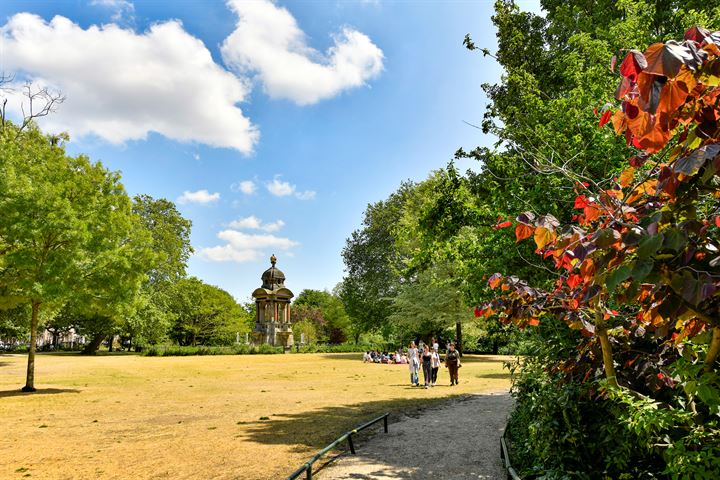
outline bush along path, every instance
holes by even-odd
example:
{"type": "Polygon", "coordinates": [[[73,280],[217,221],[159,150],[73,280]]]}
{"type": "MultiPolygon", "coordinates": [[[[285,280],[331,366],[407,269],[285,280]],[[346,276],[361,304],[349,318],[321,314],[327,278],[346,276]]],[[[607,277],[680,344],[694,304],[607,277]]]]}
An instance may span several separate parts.
{"type": "Polygon", "coordinates": [[[369,439],[356,440],[357,455],[346,454],[319,474],[321,480],[401,478],[405,479],[426,478],[454,480],[475,479],[502,479],[506,476],[499,453],[501,436],[512,405],[512,398],[507,392],[458,397],[420,412],[403,416],[399,421],[390,425],[388,434],[380,433],[369,439]]]}

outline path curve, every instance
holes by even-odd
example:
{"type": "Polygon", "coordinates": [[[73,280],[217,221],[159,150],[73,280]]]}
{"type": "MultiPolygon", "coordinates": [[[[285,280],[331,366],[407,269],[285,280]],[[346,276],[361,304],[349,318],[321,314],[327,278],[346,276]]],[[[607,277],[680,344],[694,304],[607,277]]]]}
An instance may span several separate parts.
{"type": "Polygon", "coordinates": [[[415,414],[402,416],[399,421],[391,423],[388,435],[381,432],[370,438],[357,440],[356,455],[345,455],[323,470],[319,477],[323,480],[374,480],[430,478],[443,480],[494,479],[502,480],[506,478],[500,457],[500,438],[513,403],[510,394],[504,393],[476,394],[457,398],[415,414]],[[427,436],[420,436],[423,431],[429,431],[434,441],[428,443],[427,436]]]}

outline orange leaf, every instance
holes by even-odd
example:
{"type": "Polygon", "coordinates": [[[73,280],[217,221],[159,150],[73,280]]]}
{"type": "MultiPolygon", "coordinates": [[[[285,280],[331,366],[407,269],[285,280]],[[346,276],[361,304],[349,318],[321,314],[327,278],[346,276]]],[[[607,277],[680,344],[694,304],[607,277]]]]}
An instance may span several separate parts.
{"type": "Polygon", "coordinates": [[[567,281],[568,286],[573,289],[577,287],[582,281],[580,275],[576,274],[572,274],[568,276],[567,281]]]}
{"type": "Polygon", "coordinates": [[[630,204],[644,195],[653,196],[656,192],[657,183],[657,179],[651,179],[644,182],[634,189],[632,194],[628,198],[627,203],[630,204]]]}
{"type": "Polygon", "coordinates": [[[627,167],[621,174],[619,178],[619,184],[624,188],[631,184],[632,180],[633,181],[635,170],[633,167],[627,167]]]}
{"type": "Polygon", "coordinates": [[[499,223],[495,225],[495,227],[496,229],[500,229],[508,227],[512,225],[512,222],[510,221],[504,221],[506,222],[499,223]]]}
{"type": "Polygon", "coordinates": [[[584,283],[587,284],[591,282],[593,278],[595,271],[594,262],[588,258],[583,261],[580,268],[580,274],[582,278],[584,283]]]}
{"type": "Polygon", "coordinates": [[[488,282],[489,286],[493,289],[497,288],[501,283],[502,281],[502,277],[499,273],[495,273],[489,278],[488,282]]]}
{"type": "Polygon", "coordinates": [[[543,249],[547,245],[553,242],[557,237],[556,233],[544,227],[537,227],[534,234],[534,239],[538,249],[543,249]]]}
{"type": "Polygon", "coordinates": [[[534,326],[538,326],[539,324],[540,323],[538,318],[534,317],[533,317],[528,320],[528,325],[534,326]]]}
{"type": "Polygon", "coordinates": [[[520,223],[518,223],[515,229],[516,241],[519,242],[533,235],[534,231],[534,227],[520,223]]]}

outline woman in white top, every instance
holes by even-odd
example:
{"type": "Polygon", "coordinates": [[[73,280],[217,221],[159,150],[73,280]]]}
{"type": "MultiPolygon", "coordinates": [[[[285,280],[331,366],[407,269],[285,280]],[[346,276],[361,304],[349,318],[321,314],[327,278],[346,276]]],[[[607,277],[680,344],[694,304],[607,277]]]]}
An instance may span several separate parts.
{"type": "Polygon", "coordinates": [[[436,384],[438,372],[441,362],[437,348],[431,351],[431,365],[432,369],[431,378],[431,386],[434,386],[436,384]]]}
{"type": "Polygon", "coordinates": [[[411,384],[415,386],[419,386],[419,377],[418,375],[420,363],[419,362],[419,354],[414,341],[410,343],[408,350],[408,362],[410,373],[411,384]]]}

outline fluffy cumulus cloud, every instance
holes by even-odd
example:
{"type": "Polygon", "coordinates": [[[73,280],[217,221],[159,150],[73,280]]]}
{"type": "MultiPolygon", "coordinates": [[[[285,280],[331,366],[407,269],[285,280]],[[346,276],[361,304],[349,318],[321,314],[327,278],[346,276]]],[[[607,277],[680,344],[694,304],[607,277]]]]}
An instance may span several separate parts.
{"type": "Polygon", "coordinates": [[[216,192],[211,194],[207,189],[203,189],[194,192],[188,191],[184,191],[182,195],[177,199],[177,203],[182,204],[188,204],[192,203],[199,204],[207,204],[215,202],[220,199],[220,193],[216,192]]]}
{"type": "Polygon", "coordinates": [[[198,255],[205,260],[219,262],[229,262],[244,263],[258,260],[267,254],[268,250],[285,252],[289,254],[291,249],[299,244],[291,239],[277,236],[270,234],[250,234],[234,230],[224,230],[218,233],[218,238],[226,242],[225,244],[212,247],[202,248],[198,250],[198,255]]]}
{"type": "Polygon", "coordinates": [[[221,45],[221,54],[226,64],[240,74],[255,73],[270,97],[288,99],[300,105],[312,104],[324,99],[333,97],[345,90],[364,85],[383,71],[383,52],[364,34],[347,26],[333,36],[334,44],[324,54],[308,46],[305,35],[290,12],[268,0],[249,1],[241,0],[228,0],[227,4],[238,17],[236,29],[221,45]]]}
{"type": "Polygon", "coordinates": [[[286,196],[294,196],[301,200],[311,200],[315,198],[317,192],[309,190],[298,191],[296,186],[286,181],[280,180],[279,176],[275,176],[272,181],[266,182],[266,188],[268,192],[275,196],[283,197],[286,196]]]}
{"type": "Polygon", "coordinates": [[[234,229],[241,230],[247,229],[256,230],[262,230],[269,233],[280,230],[285,224],[284,220],[279,220],[269,223],[263,223],[260,219],[253,215],[248,217],[243,218],[230,222],[229,227],[234,229]]]}
{"type": "Polygon", "coordinates": [[[251,195],[255,193],[257,189],[255,182],[251,180],[245,180],[231,185],[231,190],[241,192],[247,195],[251,195]]]}
{"type": "MultiPolygon", "coordinates": [[[[258,139],[258,131],[237,105],[246,99],[250,91],[249,82],[229,72],[214,62],[203,42],[186,32],[179,21],[168,21],[155,24],[146,31],[138,33],[113,24],[83,28],[65,17],[56,16],[49,23],[34,14],[20,13],[11,17],[0,30],[3,47],[3,69],[16,73],[16,79],[59,89],[68,98],[58,112],[45,118],[42,126],[51,131],[67,131],[73,136],[95,135],[114,144],[146,138],[150,132],[156,132],[174,140],[230,148],[246,153],[251,152],[258,139]]],[[[18,108],[20,96],[9,103],[9,108],[18,108]]],[[[127,2],[104,2],[122,4],[127,2]]]]}

